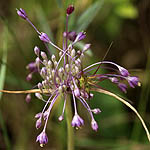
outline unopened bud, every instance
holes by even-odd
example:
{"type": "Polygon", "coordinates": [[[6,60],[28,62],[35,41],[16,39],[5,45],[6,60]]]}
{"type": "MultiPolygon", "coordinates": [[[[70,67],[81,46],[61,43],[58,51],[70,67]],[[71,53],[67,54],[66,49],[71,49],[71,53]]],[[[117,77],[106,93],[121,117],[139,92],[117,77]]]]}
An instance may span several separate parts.
{"type": "Polygon", "coordinates": [[[43,98],[41,94],[39,93],[35,93],[35,96],[39,99],[43,100],[43,98]]]}
{"type": "Polygon", "coordinates": [[[34,48],[34,52],[39,58],[40,50],[36,45],[34,48]]]}
{"type": "Polygon", "coordinates": [[[27,94],[25,100],[28,104],[31,100],[31,94],[27,94]]]}
{"type": "Polygon", "coordinates": [[[54,54],[51,56],[51,59],[54,63],[56,60],[56,56],[54,54]]]}
{"type": "Polygon", "coordinates": [[[25,11],[21,8],[18,10],[17,8],[17,14],[24,19],[27,19],[27,15],[25,11]]]}
{"type": "Polygon", "coordinates": [[[41,51],[41,57],[46,60],[47,60],[47,56],[45,52],[41,51]]]}
{"type": "Polygon", "coordinates": [[[69,15],[74,11],[74,7],[75,6],[72,5],[68,6],[68,7],[66,11],[67,15],[69,15]]]}
{"type": "Polygon", "coordinates": [[[50,43],[50,40],[47,34],[42,32],[40,36],[39,37],[41,41],[48,43],[50,43]]]}

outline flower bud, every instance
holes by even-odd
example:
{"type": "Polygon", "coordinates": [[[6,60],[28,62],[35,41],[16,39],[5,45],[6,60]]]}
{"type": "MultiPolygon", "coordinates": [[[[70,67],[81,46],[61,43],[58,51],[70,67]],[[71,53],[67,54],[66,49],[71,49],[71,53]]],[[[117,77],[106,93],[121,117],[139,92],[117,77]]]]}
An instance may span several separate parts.
{"type": "Polygon", "coordinates": [[[91,125],[92,129],[95,131],[99,130],[98,129],[98,125],[97,122],[93,119],[92,118],[91,125]]]}
{"type": "Polygon", "coordinates": [[[36,121],[36,129],[39,129],[41,126],[42,122],[41,117],[36,121]]]}
{"type": "Polygon", "coordinates": [[[36,118],[38,118],[42,117],[42,113],[40,112],[36,114],[35,117],[36,118]]]}
{"type": "Polygon", "coordinates": [[[41,83],[38,83],[38,87],[42,92],[43,88],[43,87],[41,83]]]}
{"type": "Polygon", "coordinates": [[[122,75],[126,77],[130,75],[129,74],[128,70],[127,70],[124,68],[120,66],[118,66],[118,68],[121,74],[122,75]]]}
{"type": "Polygon", "coordinates": [[[76,53],[74,48],[71,52],[71,57],[75,57],[75,53],[76,53]]]}
{"type": "Polygon", "coordinates": [[[27,19],[27,15],[25,11],[21,8],[18,10],[17,8],[17,14],[21,17],[26,20],[27,19]]]}
{"type": "Polygon", "coordinates": [[[127,87],[124,83],[118,83],[118,87],[121,88],[119,89],[125,93],[128,92],[126,91],[127,87]]]}
{"type": "Polygon", "coordinates": [[[47,56],[45,52],[41,51],[41,57],[45,60],[47,60],[47,56]]]}
{"type": "Polygon", "coordinates": [[[83,52],[84,52],[90,48],[91,44],[85,44],[85,46],[83,48],[83,52]]]}
{"type": "Polygon", "coordinates": [[[72,127],[76,127],[77,129],[84,125],[84,120],[77,114],[75,114],[72,120],[72,124],[71,122],[72,127]]]}
{"type": "Polygon", "coordinates": [[[43,130],[40,134],[40,135],[37,136],[36,142],[39,142],[41,147],[44,147],[42,146],[48,143],[48,138],[45,132],[43,130]]]}
{"type": "Polygon", "coordinates": [[[75,31],[70,31],[72,32],[68,32],[67,38],[71,41],[73,42],[76,38],[77,35],[75,31]]]}
{"type": "Polygon", "coordinates": [[[26,67],[28,69],[29,69],[30,72],[32,72],[36,70],[37,68],[36,63],[34,62],[29,63],[26,67]]]}
{"type": "Polygon", "coordinates": [[[77,35],[77,36],[74,42],[72,43],[76,44],[75,43],[80,41],[81,40],[82,40],[86,37],[85,32],[79,32],[77,35]]]}
{"type": "Polygon", "coordinates": [[[50,43],[50,40],[47,34],[42,32],[40,36],[39,37],[41,41],[48,43],[50,43]]]}
{"type": "Polygon", "coordinates": [[[74,6],[73,5],[69,5],[66,11],[67,15],[70,15],[74,10],[74,6]]]}
{"type": "Polygon", "coordinates": [[[61,50],[59,53],[59,57],[61,57],[63,53],[62,52],[61,50]]]}
{"type": "Polygon", "coordinates": [[[34,48],[34,52],[39,58],[40,50],[36,45],[34,48]]]}
{"type": "Polygon", "coordinates": [[[43,100],[43,98],[41,94],[39,93],[35,93],[35,96],[39,99],[43,100]]]}
{"type": "Polygon", "coordinates": [[[96,108],[91,111],[95,114],[98,114],[102,111],[98,108],[96,108]]]}
{"type": "Polygon", "coordinates": [[[60,116],[59,116],[58,120],[60,121],[64,120],[64,116],[62,115],[60,116]]]}
{"type": "Polygon", "coordinates": [[[70,68],[69,69],[69,64],[66,64],[65,67],[66,72],[69,72],[70,68]]]}
{"type": "Polygon", "coordinates": [[[31,100],[31,94],[27,94],[25,100],[28,104],[31,100]]]}
{"type": "Polygon", "coordinates": [[[56,56],[54,54],[51,56],[51,59],[54,63],[56,60],[56,56]]]}
{"type": "Polygon", "coordinates": [[[52,68],[52,63],[49,59],[48,63],[48,67],[51,68],[52,68]]]}
{"type": "Polygon", "coordinates": [[[32,73],[28,74],[28,76],[26,78],[27,81],[30,81],[32,78],[32,73]]]}

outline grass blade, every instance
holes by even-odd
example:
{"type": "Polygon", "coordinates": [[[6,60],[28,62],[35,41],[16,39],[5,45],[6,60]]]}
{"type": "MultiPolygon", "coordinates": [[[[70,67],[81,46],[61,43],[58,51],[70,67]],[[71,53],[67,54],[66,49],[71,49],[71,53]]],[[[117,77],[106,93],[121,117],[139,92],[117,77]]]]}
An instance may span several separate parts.
{"type": "MultiPolygon", "coordinates": [[[[5,26],[4,30],[3,35],[4,33],[3,38],[4,39],[3,46],[3,53],[2,60],[3,62],[1,66],[0,73],[0,82],[1,80],[0,85],[0,90],[2,90],[4,86],[6,73],[6,69],[7,57],[7,53],[8,37],[8,30],[5,26]]],[[[5,123],[3,119],[3,117],[1,111],[0,112],[0,125],[2,129],[3,134],[5,143],[6,144],[6,148],[9,150],[11,146],[10,147],[10,143],[6,127],[5,128],[5,123]]],[[[0,95],[0,99],[1,101],[2,94],[1,92],[0,95]]]]}
{"type": "Polygon", "coordinates": [[[101,0],[97,1],[92,5],[78,18],[77,25],[76,24],[77,28],[76,29],[78,32],[81,31],[85,30],[88,26],[93,20],[94,18],[97,14],[102,6],[104,2],[104,0],[101,0]]]}

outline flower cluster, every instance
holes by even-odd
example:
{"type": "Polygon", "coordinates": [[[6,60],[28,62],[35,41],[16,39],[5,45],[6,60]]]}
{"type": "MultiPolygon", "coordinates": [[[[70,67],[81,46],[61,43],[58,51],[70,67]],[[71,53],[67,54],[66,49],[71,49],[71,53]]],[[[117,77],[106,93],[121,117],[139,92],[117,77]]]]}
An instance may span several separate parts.
{"type": "MultiPolygon", "coordinates": [[[[93,95],[89,89],[93,86],[98,86],[97,83],[101,81],[106,79],[117,85],[123,92],[126,92],[127,86],[123,81],[126,80],[132,88],[140,84],[138,77],[130,76],[129,72],[124,68],[112,62],[107,61],[103,61],[95,63],[83,69],[82,61],[85,56],[85,52],[90,48],[90,44],[85,44],[82,50],[75,50],[75,44],[80,41],[84,39],[86,36],[84,32],[77,33],[73,31],[68,32],[67,25],[66,26],[66,30],[63,34],[63,48],[56,46],[50,39],[47,34],[39,31],[37,29],[31,22],[23,9],[20,8],[17,12],[19,16],[26,20],[31,24],[38,34],[41,41],[45,43],[50,44],[59,50],[59,54],[58,58],[54,55],[48,56],[45,52],[40,50],[37,46],[33,49],[36,56],[35,62],[30,63],[27,67],[31,73],[27,76],[27,80],[31,80],[33,72],[38,72],[42,78],[42,81],[37,84],[37,85],[40,90],[42,94],[36,92],[35,95],[38,99],[45,101],[45,105],[42,111],[35,115],[36,120],[36,128],[39,129],[44,121],[45,125],[42,131],[38,137],[36,141],[42,146],[48,142],[48,138],[46,134],[46,128],[49,116],[53,106],[59,96],[62,95],[64,96],[64,104],[63,108],[62,113],[58,119],[60,121],[64,120],[64,115],[66,104],[67,99],[67,95],[72,95],[73,104],[74,108],[74,115],[72,119],[71,126],[77,128],[81,128],[84,124],[84,120],[79,116],[77,108],[77,101],[80,101],[87,110],[91,118],[91,126],[94,131],[98,131],[98,125],[94,118],[93,114],[97,114],[101,112],[99,108],[91,109],[87,101],[93,97],[93,95]],[[92,71],[100,68],[105,68],[111,71],[111,73],[103,74],[97,74],[97,70],[93,75],[91,72],[92,71]],[[46,91],[49,100],[44,100],[43,96],[46,91]],[[104,64],[110,65],[109,67],[105,67],[104,64]]],[[[67,22],[68,25],[68,18],[73,11],[74,11],[74,7],[72,5],[68,7],[66,12],[67,22]]]]}

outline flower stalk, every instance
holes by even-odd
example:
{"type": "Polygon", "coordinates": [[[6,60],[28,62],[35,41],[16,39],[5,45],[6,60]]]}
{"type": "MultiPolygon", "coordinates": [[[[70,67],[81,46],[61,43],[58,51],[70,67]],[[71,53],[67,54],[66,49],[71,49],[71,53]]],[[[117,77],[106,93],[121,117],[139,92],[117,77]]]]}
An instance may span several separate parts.
{"type": "Polygon", "coordinates": [[[66,103],[66,114],[67,128],[67,150],[74,150],[74,130],[70,123],[71,122],[73,113],[72,114],[71,100],[70,95],[67,95],[66,98],[67,102],[66,103]]]}

